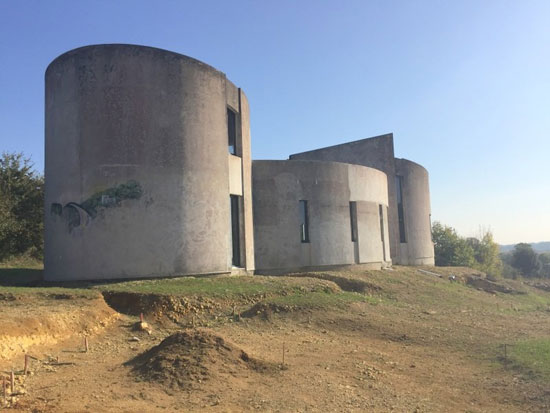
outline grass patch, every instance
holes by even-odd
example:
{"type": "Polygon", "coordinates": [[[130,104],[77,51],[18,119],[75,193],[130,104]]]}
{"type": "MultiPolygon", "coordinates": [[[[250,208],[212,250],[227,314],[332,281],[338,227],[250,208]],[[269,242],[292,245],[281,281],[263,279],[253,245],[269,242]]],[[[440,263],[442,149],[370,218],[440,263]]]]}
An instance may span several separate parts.
{"type": "Polygon", "coordinates": [[[529,376],[537,379],[541,379],[547,382],[550,382],[550,338],[542,338],[540,339],[535,339],[520,341],[511,346],[510,351],[510,360],[513,366],[529,376]]]}
{"type": "Polygon", "coordinates": [[[354,302],[366,302],[375,305],[379,303],[379,299],[358,293],[350,292],[331,292],[315,291],[313,292],[298,292],[291,294],[273,297],[264,301],[267,303],[294,307],[307,308],[332,308],[337,307],[342,308],[354,302]]]}
{"type": "Polygon", "coordinates": [[[266,277],[242,277],[195,278],[190,277],[169,279],[145,280],[105,284],[93,287],[101,290],[119,292],[129,292],[149,294],[162,294],[196,296],[206,296],[220,298],[232,298],[246,296],[289,294],[310,291],[324,290],[328,287],[321,283],[305,286],[290,283],[281,277],[270,278],[266,277]]]}
{"type": "Polygon", "coordinates": [[[0,262],[0,269],[32,269],[43,270],[43,264],[42,260],[36,259],[27,255],[18,256],[12,257],[4,261],[0,262]]]}

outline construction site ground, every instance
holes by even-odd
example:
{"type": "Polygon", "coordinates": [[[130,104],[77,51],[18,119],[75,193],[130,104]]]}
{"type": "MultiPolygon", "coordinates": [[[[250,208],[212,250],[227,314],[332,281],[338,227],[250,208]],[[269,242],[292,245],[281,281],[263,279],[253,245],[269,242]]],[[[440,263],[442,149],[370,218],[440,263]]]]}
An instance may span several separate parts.
{"type": "Polygon", "coordinates": [[[396,267],[382,271],[346,270],[268,277],[185,278],[107,283],[46,284],[40,281],[40,270],[0,272],[0,373],[5,380],[5,400],[0,382],[0,412],[350,412],[537,412],[550,410],[550,295],[544,284],[534,286],[520,281],[502,280],[492,283],[470,268],[396,267]],[[28,372],[23,372],[26,354],[28,372]],[[10,374],[14,372],[13,395],[10,374]]]}

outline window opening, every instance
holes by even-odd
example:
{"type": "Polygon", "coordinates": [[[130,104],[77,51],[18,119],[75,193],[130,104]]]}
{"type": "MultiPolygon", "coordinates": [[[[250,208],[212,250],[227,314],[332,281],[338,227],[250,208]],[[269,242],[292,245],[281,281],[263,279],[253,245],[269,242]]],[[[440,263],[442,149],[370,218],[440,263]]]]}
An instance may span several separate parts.
{"type": "Polygon", "coordinates": [[[237,134],[236,121],[236,113],[228,107],[227,110],[227,116],[228,138],[228,149],[230,154],[236,155],[236,138],[237,134]]]}
{"type": "Polygon", "coordinates": [[[357,223],[357,213],[356,202],[354,201],[350,201],[352,202],[349,202],[350,215],[351,233],[351,238],[352,242],[357,242],[358,238],[357,223]]]}
{"type": "Polygon", "coordinates": [[[239,219],[239,196],[234,195],[230,195],[231,213],[231,219],[232,241],[232,265],[238,267],[240,266],[240,242],[239,219]]]}
{"type": "Polygon", "coordinates": [[[404,220],[403,196],[402,190],[403,188],[403,177],[398,175],[396,177],[397,207],[398,205],[398,219],[399,223],[400,243],[406,243],[405,223],[404,220]]]}
{"type": "Polygon", "coordinates": [[[299,200],[300,223],[300,234],[302,243],[306,243],[310,242],[309,237],[309,233],[308,210],[308,200],[299,200]]]}

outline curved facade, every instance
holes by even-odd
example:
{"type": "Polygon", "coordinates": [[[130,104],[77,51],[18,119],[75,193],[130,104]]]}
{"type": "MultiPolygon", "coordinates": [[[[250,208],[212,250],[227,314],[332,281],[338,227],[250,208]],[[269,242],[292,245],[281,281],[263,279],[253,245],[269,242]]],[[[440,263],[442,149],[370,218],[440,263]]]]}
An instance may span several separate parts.
{"type": "Polygon", "coordinates": [[[434,265],[434,249],[431,234],[431,218],[429,184],[429,178],[427,170],[420,165],[405,159],[396,158],[395,161],[397,181],[401,180],[402,186],[403,222],[404,232],[403,236],[406,242],[400,244],[400,263],[404,265],[434,265]]]}
{"type": "Polygon", "coordinates": [[[411,265],[434,265],[434,249],[431,237],[429,182],[427,171],[421,166],[412,162],[394,157],[393,133],[374,137],[291,155],[290,160],[314,160],[344,162],[358,165],[362,165],[378,169],[386,173],[388,180],[387,188],[389,203],[389,228],[391,259],[394,264],[411,265]]]}
{"type": "Polygon", "coordinates": [[[248,104],[244,93],[227,80],[224,74],[192,58],[159,49],[129,45],[100,45],[80,48],[63,54],[51,63],[46,72],[45,255],[45,276],[46,280],[125,278],[232,272],[236,267],[249,271],[254,270],[252,221],[248,104]]]}
{"type": "Polygon", "coordinates": [[[370,264],[379,268],[390,261],[387,219],[388,203],[386,174],[378,170],[361,166],[334,162],[306,161],[253,161],[253,188],[255,255],[257,272],[281,272],[335,265],[370,264]]]}

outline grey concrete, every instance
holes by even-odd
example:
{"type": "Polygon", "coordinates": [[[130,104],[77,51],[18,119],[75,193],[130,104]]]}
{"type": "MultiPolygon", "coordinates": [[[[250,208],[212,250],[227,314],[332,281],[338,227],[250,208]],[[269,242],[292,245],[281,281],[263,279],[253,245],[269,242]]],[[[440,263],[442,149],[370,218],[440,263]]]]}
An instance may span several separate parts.
{"type": "Polygon", "coordinates": [[[45,252],[45,279],[51,280],[124,278],[231,272],[230,206],[229,202],[230,184],[226,105],[230,105],[238,114],[238,148],[241,159],[241,191],[234,188],[240,184],[233,176],[232,191],[243,194],[242,244],[244,270],[254,270],[250,202],[250,143],[248,107],[241,111],[243,93],[227,80],[224,74],[195,59],[159,49],[129,45],[100,45],[79,48],[62,55],[52,62],[46,72],[45,252]]]}
{"type": "Polygon", "coordinates": [[[403,199],[406,237],[408,242],[400,244],[400,263],[404,265],[434,265],[434,248],[431,236],[429,178],[427,170],[420,165],[405,159],[395,159],[396,170],[396,174],[403,177],[403,199]]]}
{"type": "MultiPolygon", "coordinates": [[[[255,246],[255,260],[257,272],[266,273],[356,264],[373,264],[377,268],[390,263],[384,261],[384,252],[380,228],[379,205],[388,206],[386,174],[378,170],[355,165],[333,162],[305,161],[254,161],[252,166],[255,246]],[[308,200],[309,230],[309,242],[300,242],[299,200],[308,200]],[[357,201],[358,241],[351,241],[350,201],[357,201]]],[[[387,235],[387,219],[384,230],[387,235]]]]}
{"type": "MultiPolygon", "coordinates": [[[[392,178],[395,174],[393,135],[392,133],[318,149],[301,153],[290,155],[289,159],[302,160],[317,160],[342,162],[360,165],[378,169],[387,174],[389,205],[394,206],[396,202],[395,180],[392,178]]],[[[397,209],[393,207],[389,209],[389,224],[390,242],[389,242],[391,258],[395,261],[399,261],[399,239],[397,209]]]]}
{"type": "Polygon", "coordinates": [[[427,171],[418,165],[426,174],[421,173],[416,168],[398,167],[399,159],[394,158],[393,133],[374,137],[328,147],[291,155],[290,160],[315,160],[343,162],[371,167],[383,171],[388,177],[387,183],[388,203],[387,218],[389,222],[389,232],[388,236],[390,248],[391,260],[398,264],[417,264],[433,265],[433,244],[431,240],[431,227],[429,221],[429,185],[427,171]],[[395,177],[401,171],[406,174],[403,189],[406,199],[404,203],[405,211],[405,224],[411,226],[406,229],[410,236],[407,240],[407,245],[400,243],[395,177]]]}

